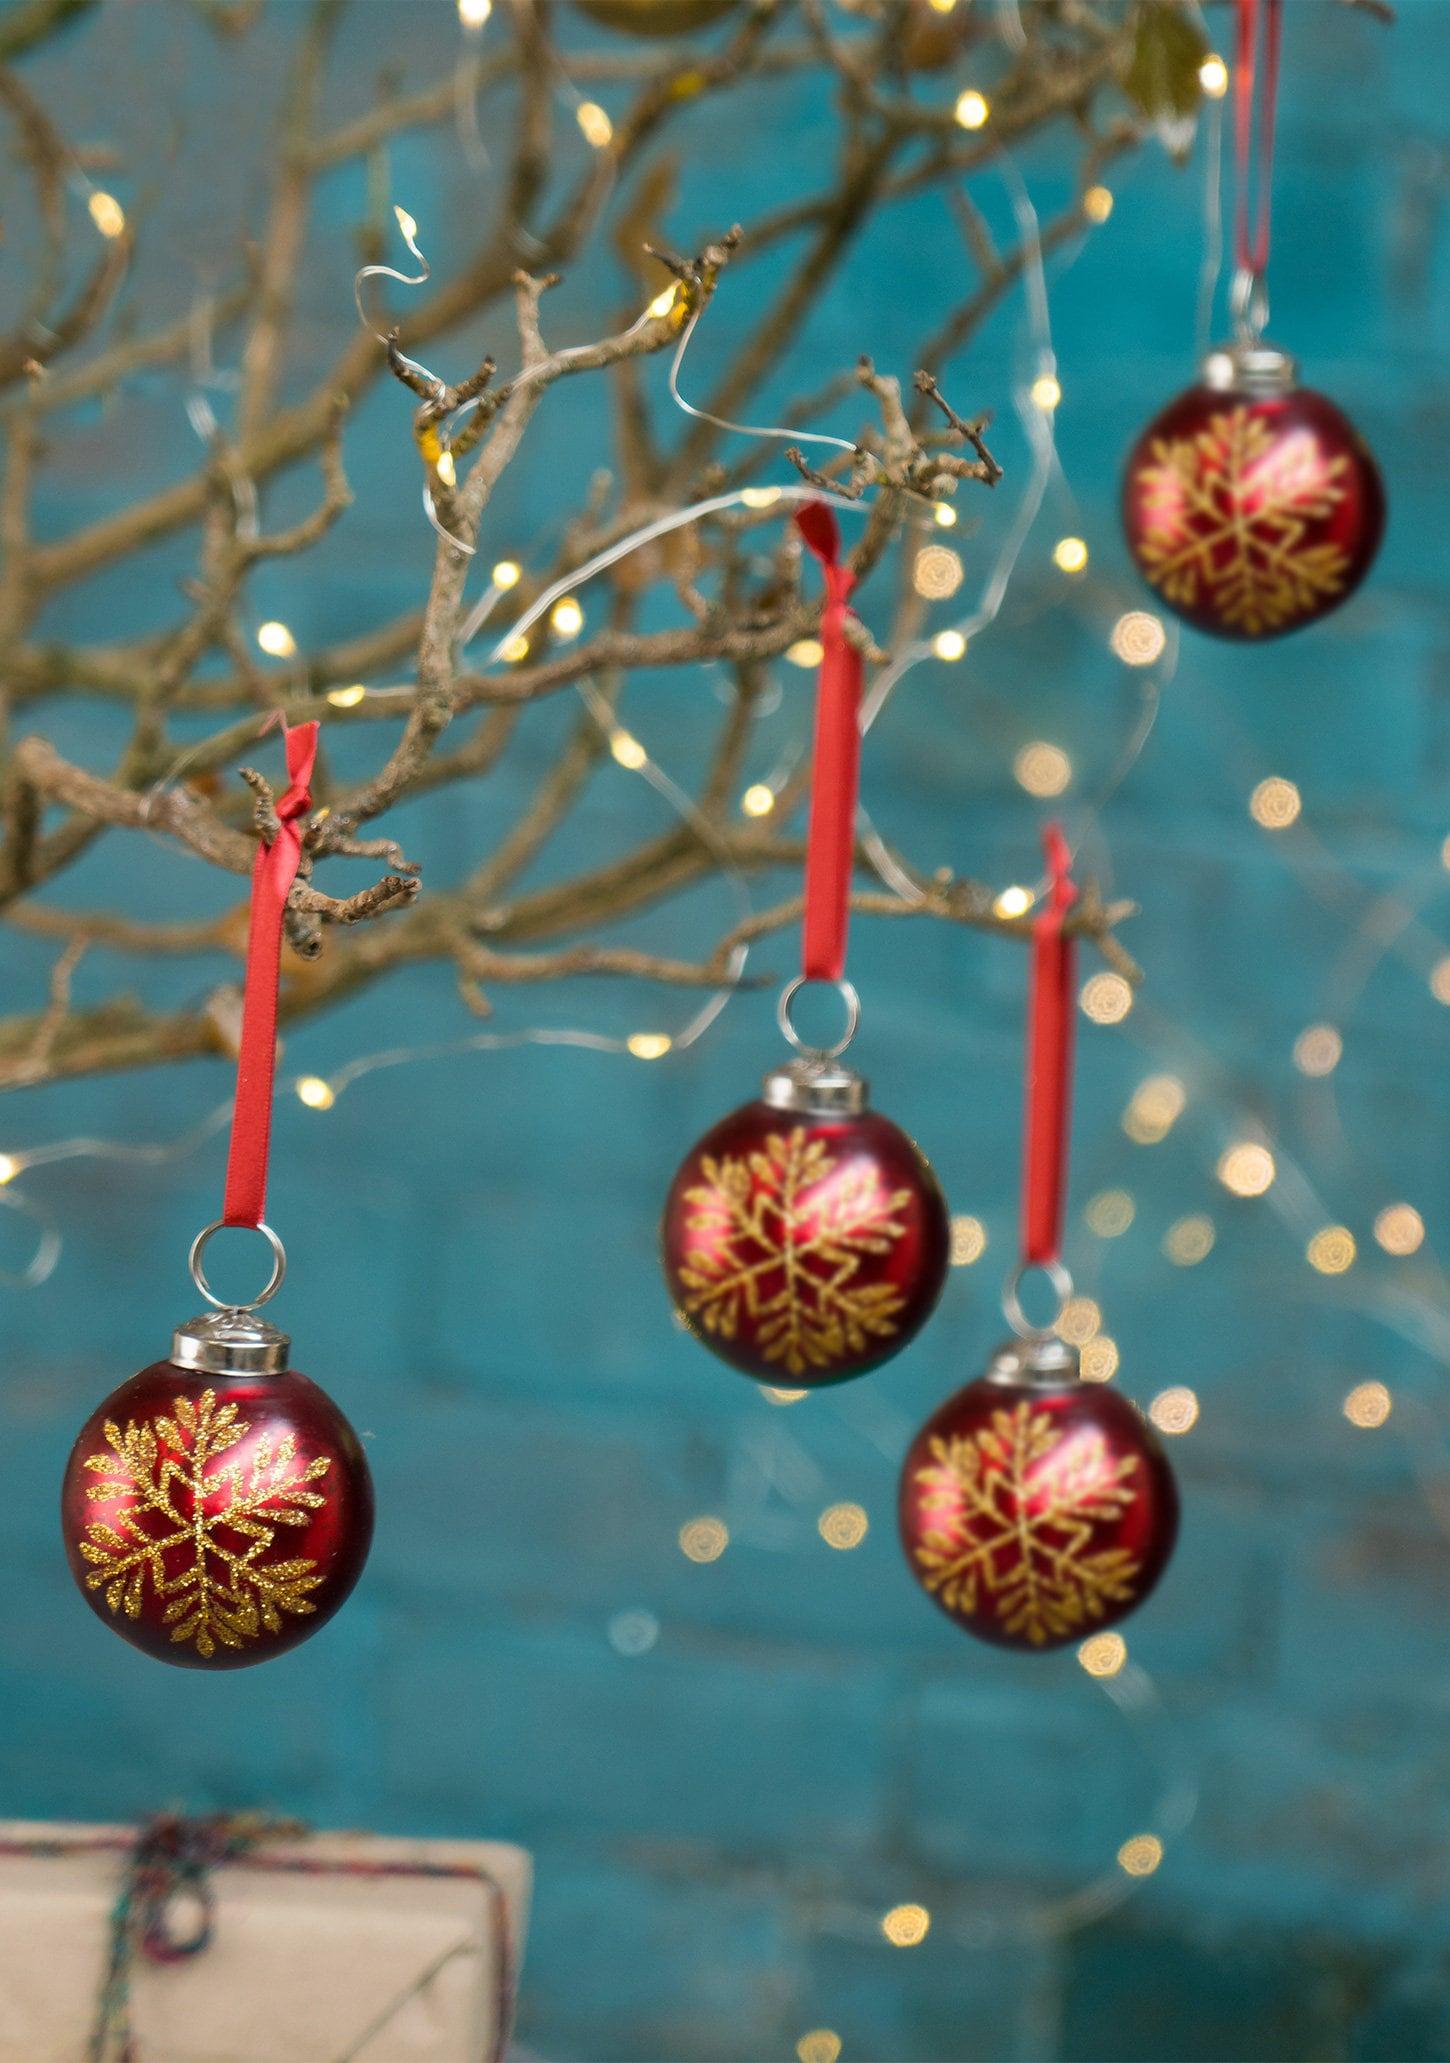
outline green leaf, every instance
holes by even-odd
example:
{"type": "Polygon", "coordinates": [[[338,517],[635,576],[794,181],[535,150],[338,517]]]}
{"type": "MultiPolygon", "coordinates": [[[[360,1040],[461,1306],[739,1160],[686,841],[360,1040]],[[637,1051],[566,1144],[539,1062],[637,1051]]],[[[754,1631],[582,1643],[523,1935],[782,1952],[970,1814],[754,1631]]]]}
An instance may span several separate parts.
{"type": "Polygon", "coordinates": [[[1195,114],[1203,96],[1198,71],[1209,49],[1199,29],[1176,0],[1142,0],[1138,13],[1133,53],[1123,85],[1132,102],[1150,119],[1183,118],[1195,114]]]}

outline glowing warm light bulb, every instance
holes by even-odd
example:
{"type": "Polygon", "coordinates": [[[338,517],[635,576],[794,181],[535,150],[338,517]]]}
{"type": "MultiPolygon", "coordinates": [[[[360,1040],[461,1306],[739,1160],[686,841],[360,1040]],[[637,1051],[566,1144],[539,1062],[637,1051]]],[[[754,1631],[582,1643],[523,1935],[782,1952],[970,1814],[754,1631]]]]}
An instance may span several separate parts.
{"type": "Polygon", "coordinates": [[[958,662],[965,654],[967,647],[967,639],[957,630],[943,630],[932,640],[932,649],[938,658],[948,662],[958,662]]]}
{"type": "Polygon", "coordinates": [[[939,527],[948,529],[956,526],[958,519],[958,513],[954,506],[948,503],[942,502],[936,504],[934,511],[934,520],[939,527]]]}
{"type": "Polygon", "coordinates": [[[1126,1233],[1134,1221],[1136,1209],[1132,1196],[1123,1189],[1110,1189],[1098,1193],[1089,1200],[1084,1213],[1089,1229],[1097,1236],[1103,1238],[1116,1238],[1126,1233]]]}
{"type": "Polygon", "coordinates": [[[1118,619],[1110,636],[1110,646],[1115,655],[1127,665],[1144,666],[1154,663],[1163,652],[1166,641],[1166,631],[1162,621],[1148,611],[1128,611],[1118,619]]]}
{"type": "Polygon", "coordinates": [[[1306,1257],[1313,1268],[1321,1274],[1333,1275],[1345,1273],[1355,1262],[1357,1251],[1356,1243],[1349,1229],[1341,1225],[1331,1225],[1323,1228],[1310,1239],[1306,1248],[1306,1257]]]}
{"type": "Polygon", "coordinates": [[[1095,184],[1085,190],[1082,201],[1083,213],[1091,223],[1102,225],[1112,213],[1115,198],[1107,185],[1095,184]]]}
{"type": "Polygon", "coordinates": [[[1175,1266],[1196,1266],[1207,1257],[1215,1244],[1216,1232],[1211,1219],[1206,1214],[1193,1214],[1175,1221],[1164,1235],[1163,1253],[1175,1266]]]}
{"type": "Polygon", "coordinates": [[[712,1562],[722,1555],[729,1543],[729,1532],[723,1521],[713,1516],[706,1516],[689,1521],[679,1530],[678,1543],[682,1552],[688,1559],[700,1564],[712,1562]]]}
{"type": "Polygon", "coordinates": [[[890,1909],[881,1920],[881,1929],[888,1941],[897,1946],[914,1946],[924,1940],[930,1928],[931,1916],[927,1909],[917,1904],[903,1904],[890,1909]]]}
{"type": "Polygon", "coordinates": [[[669,314],[674,306],[678,291],[678,283],[672,283],[660,291],[649,304],[646,312],[651,318],[659,319],[669,314]]]}
{"type": "Polygon", "coordinates": [[[1306,1028],[1295,1041],[1292,1051],[1293,1063],[1299,1071],[1309,1077],[1323,1077],[1333,1072],[1342,1057],[1343,1047],[1342,1037],[1336,1028],[1327,1024],[1318,1024],[1306,1028]]]}
{"type": "Polygon", "coordinates": [[[1350,1423],[1365,1429],[1377,1428],[1385,1423],[1394,1407],[1391,1393],[1382,1382],[1373,1381],[1359,1384],[1346,1395],[1342,1407],[1343,1413],[1350,1423]]]}
{"type": "Polygon", "coordinates": [[[21,1170],[22,1162],[14,1156],[7,1154],[0,1154],[0,1187],[12,1182],[21,1170]]]}
{"type": "Polygon", "coordinates": [[[501,648],[501,654],[505,661],[511,664],[520,664],[528,655],[530,648],[528,636],[516,632],[506,639],[501,648]]]}
{"type": "Polygon", "coordinates": [[[491,577],[493,586],[501,590],[508,590],[516,586],[521,577],[521,569],[517,562],[510,560],[502,560],[493,567],[491,577]]]}
{"type": "Polygon", "coordinates": [[[970,131],[978,130],[986,124],[990,113],[989,102],[979,90],[968,89],[959,96],[954,106],[954,118],[959,125],[970,131]]]}
{"type": "Polygon", "coordinates": [[[1294,823],[1301,813],[1302,804],[1299,790],[1293,782],[1279,777],[1270,777],[1257,785],[1252,792],[1249,802],[1250,814],[1261,827],[1271,830],[1280,830],[1294,823]]]}
{"type": "Polygon", "coordinates": [[[1263,1144],[1252,1141],[1237,1142],[1224,1151],[1217,1165],[1218,1180],[1233,1194],[1246,1198],[1262,1196],[1272,1186],[1277,1172],[1273,1155],[1263,1144]]]}
{"type": "Polygon", "coordinates": [[[457,479],[456,463],[452,451],[446,448],[441,448],[434,464],[434,470],[439,480],[450,489],[456,485],[457,479]]]}
{"type": "Polygon", "coordinates": [[[647,764],[647,753],[638,739],[625,730],[616,729],[611,736],[610,743],[611,754],[619,765],[627,769],[637,771],[647,764]]]}
{"type": "Polygon", "coordinates": [[[1060,1338],[1071,1344],[1084,1345],[1100,1332],[1102,1321],[1101,1308],[1095,1300],[1086,1296],[1074,1296],[1065,1303],[1054,1328],[1060,1338]]]}
{"type": "Polygon", "coordinates": [[[1121,1121],[1123,1130],[1137,1144],[1157,1144],[1165,1137],[1186,1107],[1187,1093],[1182,1082],[1172,1075],[1156,1075],[1145,1078],[1135,1091],[1121,1121]]]}
{"type": "Polygon", "coordinates": [[[775,1406],[785,1407],[800,1401],[810,1394],[808,1390],[784,1388],[777,1386],[767,1385],[762,1387],[761,1393],[767,1402],[775,1406]]]}
{"type": "Polygon", "coordinates": [[[1114,1631],[1093,1636],[1082,1642],[1077,1651],[1078,1662],[1090,1676],[1105,1678],[1118,1674],[1126,1663],[1128,1650],[1124,1639],[1114,1631]]]}
{"type": "Polygon", "coordinates": [[[395,219],[406,241],[411,244],[416,240],[418,225],[414,217],[402,205],[394,204],[395,219]]]}
{"type": "Polygon", "coordinates": [[[987,1235],[982,1222],[973,1215],[957,1215],[950,1220],[950,1263],[954,1266],[972,1266],[983,1254],[987,1245],[987,1235]]]}
{"type": "Polygon", "coordinates": [[[126,219],[124,211],[118,200],[108,192],[97,189],[90,194],[87,204],[89,213],[97,229],[103,237],[113,240],[121,236],[126,229],[126,219]]]}
{"type": "Polygon", "coordinates": [[[1229,69],[1223,58],[1216,54],[1210,54],[1200,64],[1198,74],[1200,85],[1206,96],[1220,99],[1226,93],[1229,81],[1229,69]]]}
{"type": "Polygon", "coordinates": [[[1035,405],[1046,413],[1056,409],[1062,399],[1062,392],[1060,384],[1056,377],[1050,374],[1044,374],[1034,380],[1030,390],[1030,397],[1035,405]]]}
{"type": "Polygon", "coordinates": [[[841,1551],[849,1551],[859,1546],[865,1540],[869,1527],[868,1515],[860,1505],[853,1503],[838,1503],[822,1511],[817,1523],[819,1533],[828,1546],[841,1551]]]}
{"type": "Polygon", "coordinates": [[[1149,1406],[1149,1416],[1155,1426],[1166,1435],[1181,1435],[1187,1433],[1198,1420],[1200,1410],[1199,1401],[1194,1391],[1184,1386],[1174,1386],[1158,1394],[1149,1406]]]}
{"type": "Polygon", "coordinates": [[[1003,889],[994,900],[993,908],[996,915],[1007,918],[1018,918],[1031,909],[1035,899],[1033,891],[1025,886],[1014,884],[1003,889]]]}
{"type": "Polygon", "coordinates": [[[330,1084],[321,1077],[308,1075],[299,1078],[295,1085],[295,1092],[298,1098],[306,1107],[321,1111],[330,1109],[335,1101],[335,1093],[330,1084]]]}
{"type": "Polygon", "coordinates": [[[554,632],[561,638],[569,639],[577,636],[583,627],[584,619],[582,608],[576,599],[571,596],[566,596],[557,602],[551,611],[550,620],[554,632]]]}
{"type": "Polygon", "coordinates": [[[367,697],[367,687],[361,684],[352,684],[329,690],[326,698],[331,706],[339,708],[349,708],[358,706],[367,697]]]}
{"type": "Polygon", "coordinates": [[[1086,568],[1089,556],[1087,544],[1082,538],[1069,536],[1058,540],[1053,552],[1054,562],[1061,571],[1071,574],[1079,573],[1086,568]]]}
{"type": "Polygon", "coordinates": [[[748,787],[742,796],[740,805],[743,813],[752,817],[760,817],[770,814],[774,808],[776,799],[773,789],[767,783],[755,783],[748,787]]]}
{"type": "Polygon", "coordinates": [[[478,29],[484,26],[490,17],[492,10],[492,0],[458,0],[458,14],[461,25],[468,29],[478,29]]]}
{"type": "Polygon", "coordinates": [[[1080,1357],[1080,1373],[1083,1380],[1091,1382],[1108,1382],[1116,1373],[1120,1364],[1120,1354],[1116,1342],[1107,1334],[1100,1334],[1082,1346],[1080,1357]]]}
{"type": "Polygon", "coordinates": [[[918,595],[930,600],[948,599],[961,587],[964,576],[963,562],[957,552],[943,545],[932,544],[922,548],[916,556],[913,567],[913,585],[918,595]]]}
{"type": "Polygon", "coordinates": [[[286,624],[276,620],[268,620],[260,625],[256,633],[256,641],[260,649],[269,656],[284,658],[293,656],[297,649],[294,637],[286,624]]]}
{"type": "Polygon", "coordinates": [[[1385,1253],[1400,1257],[1412,1254],[1418,1250],[1425,1238],[1425,1226],[1421,1214],[1409,1203],[1398,1203],[1389,1206],[1379,1212],[1374,1222],[1374,1237],[1385,1253]]]}
{"type": "Polygon", "coordinates": [[[1133,991],[1131,985],[1121,976],[1114,973],[1100,973],[1091,977],[1082,989],[1079,1001],[1084,1014],[1093,1022],[1106,1025],[1118,1023],[1128,1015],[1133,1006],[1133,991]]]}
{"type": "Polygon", "coordinates": [[[614,134],[612,121],[606,111],[597,103],[585,100],[576,109],[576,121],[585,139],[593,148],[601,150],[608,147],[614,134]]]}
{"type": "Polygon", "coordinates": [[[785,656],[788,662],[803,669],[819,667],[823,656],[823,648],[819,640],[809,637],[798,640],[787,648],[785,656]]]}
{"type": "Polygon", "coordinates": [[[1144,1876],[1152,1874],[1161,1864],[1163,1853],[1162,1842],[1156,1836],[1145,1834],[1132,1837],[1121,1846],[1117,1854],[1118,1864],[1129,1876],[1144,1876]]]}
{"type": "Polygon", "coordinates": [[[636,1032],[629,1035],[626,1041],[629,1052],[635,1057],[642,1060],[654,1060],[662,1057],[670,1051],[674,1041],[669,1034],[654,1032],[636,1032]]]}
{"type": "Polygon", "coordinates": [[[1066,752],[1054,744],[1038,740],[1022,748],[1015,756],[1013,771],[1018,784],[1029,794],[1044,799],[1060,795],[1070,784],[1072,777],[1072,763],[1066,752]]]}
{"type": "Polygon", "coordinates": [[[771,486],[745,488],[741,492],[741,499],[744,505],[754,510],[762,510],[773,506],[781,499],[781,491],[779,487],[771,486]]]}
{"type": "MultiPolygon", "coordinates": [[[[801,2036],[796,2044],[797,2063],[837,2063],[842,2053],[842,2044],[839,2036],[833,2029],[813,2029],[801,2036]]],[[[933,4],[939,4],[939,0],[933,0],[933,4]]]]}

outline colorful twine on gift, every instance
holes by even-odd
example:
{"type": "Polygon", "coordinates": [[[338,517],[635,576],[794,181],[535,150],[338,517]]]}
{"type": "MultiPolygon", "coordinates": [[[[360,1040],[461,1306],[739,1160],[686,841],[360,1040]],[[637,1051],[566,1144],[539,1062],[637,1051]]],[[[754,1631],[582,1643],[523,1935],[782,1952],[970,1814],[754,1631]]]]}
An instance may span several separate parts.
{"type": "MultiPolygon", "coordinates": [[[[500,1882],[480,1864],[434,1864],[256,1854],[260,1843],[305,1838],[310,1830],[301,1822],[245,1812],[188,1818],[170,1813],[154,1816],[133,1835],[98,1836],[74,1842],[52,1839],[0,1840],[0,1856],[64,1859],[86,1853],[120,1853],[127,1861],[111,1915],[107,1961],[85,2063],[142,2063],[131,2021],[131,1979],[137,1956],[157,1965],[175,1964],[204,1952],[212,1940],[215,1913],[211,1873],[220,1866],[320,1876],[467,1880],[483,1886],[501,1964],[497,2011],[489,2049],[479,2063],[502,2063],[510,2039],[515,1999],[515,1968],[506,1896],[500,1882]],[[175,1903],[189,1896],[196,1903],[198,1918],[189,1930],[178,1929],[175,1903]]],[[[428,1985],[458,1949],[453,1947],[390,2007],[389,2016],[428,1985]]],[[[348,2063],[380,2028],[377,2023],[335,2061],[348,2063]]]]}

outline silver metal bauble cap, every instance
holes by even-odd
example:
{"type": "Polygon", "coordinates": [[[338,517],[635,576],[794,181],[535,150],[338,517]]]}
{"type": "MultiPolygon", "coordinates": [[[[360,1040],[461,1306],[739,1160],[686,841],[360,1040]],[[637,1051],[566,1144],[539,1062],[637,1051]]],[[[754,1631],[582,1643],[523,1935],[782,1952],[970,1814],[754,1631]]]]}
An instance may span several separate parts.
{"type": "Polygon", "coordinates": [[[1212,391],[1243,394],[1253,398],[1263,398],[1290,393],[1297,384],[1298,364],[1291,355],[1277,347],[1262,341],[1242,341],[1212,349],[1201,364],[1201,382],[1212,391]]]}
{"type": "Polygon", "coordinates": [[[832,1057],[806,1055],[775,1067],[764,1077],[763,1094],[765,1102],[774,1108],[805,1115],[853,1115],[865,1110],[868,1103],[868,1083],[862,1076],[832,1057]]]}
{"type": "Polygon", "coordinates": [[[180,1367],[205,1373],[242,1375],[283,1372],[288,1366],[291,1338],[250,1309],[230,1307],[210,1310],[184,1322],[173,1334],[171,1360],[180,1367]]]}
{"type": "Polygon", "coordinates": [[[1078,1349],[1052,1334],[1010,1339],[995,1350],[984,1374],[987,1380],[1008,1384],[1039,1383],[1045,1386],[1061,1387],[1080,1379],[1080,1355],[1078,1349]]]}

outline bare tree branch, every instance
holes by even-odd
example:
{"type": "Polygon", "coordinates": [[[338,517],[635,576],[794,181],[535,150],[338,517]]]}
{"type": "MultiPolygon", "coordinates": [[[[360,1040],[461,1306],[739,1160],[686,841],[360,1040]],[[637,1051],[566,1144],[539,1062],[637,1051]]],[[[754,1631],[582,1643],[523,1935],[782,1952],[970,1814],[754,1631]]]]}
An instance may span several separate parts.
{"type": "MultiPolygon", "coordinates": [[[[1049,131],[1077,151],[1079,196],[1141,138],[1110,102],[1135,35],[1128,0],[1025,10],[1021,48],[1003,48],[988,128],[969,136],[955,119],[951,75],[913,75],[901,48],[902,0],[865,0],[852,16],[755,0],[722,40],[578,53],[555,48],[559,19],[532,3],[496,11],[488,52],[416,90],[386,83],[369,109],[326,127],[340,0],[315,0],[298,15],[248,258],[222,253],[224,289],[180,315],[138,303],[130,228],[103,241],[66,196],[75,156],[26,79],[0,71],[0,107],[19,155],[35,265],[21,321],[0,343],[5,449],[0,521],[0,916],[57,949],[48,988],[0,1018],[0,1087],[220,1054],[257,840],[277,830],[263,737],[274,717],[322,720],[329,739],[290,903],[281,1018],[293,1022],[424,962],[451,967],[467,1009],[486,1013],[496,990],[592,977],[704,989],[736,980],[739,956],[797,925],[804,765],[778,784],[764,818],[743,817],[739,801],[773,667],[820,624],[779,490],[765,489],[684,529],[669,520],[689,503],[760,476],[761,446],[724,443],[720,425],[766,405],[801,430],[847,402],[859,412],[844,449],[825,465],[790,452],[803,478],[863,505],[849,555],[859,582],[880,573],[850,631],[874,670],[919,636],[924,605],[908,574],[933,506],[998,484],[988,421],[952,363],[1035,254],[995,245],[966,183],[1007,149],[1049,131]],[[433,252],[437,278],[404,301],[385,345],[342,310],[323,365],[299,324],[299,284],[325,233],[312,219],[317,181],[455,117],[460,91],[486,95],[496,171],[472,248],[433,252]],[[354,405],[390,372],[396,464],[425,489],[438,531],[426,596],[399,612],[357,604],[340,637],[271,667],[254,650],[257,569],[281,559],[319,564],[351,503],[344,455],[354,405]],[[821,186],[680,256],[649,241],[673,194],[674,131],[707,96],[741,106],[764,80],[832,98],[836,140],[821,186]],[[866,227],[923,192],[957,209],[970,276],[955,304],[926,281],[914,384],[864,357],[831,366],[812,394],[761,404],[866,227]],[[35,522],[51,427],[95,400],[123,418],[137,374],[157,372],[183,403],[188,359],[200,334],[236,379],[235,420],[200,453],[180,426],[167,483],[86,507],[68,531],[35,522]],[[729,691],[680,822],[584,863],[561,859],[570,822],[613,756],[636,765],[626,711],[646,672],[697,698],[707,679],[729,691]],[[561,384],[582,380],[613,419],[618,472],[582,478],[555,541],[489,588],[487,642],[463,649],[463,625],[488,576],[490,516],[504,478],[532,464],[532,427],[561,384]],[[689,955],[655,953],[610,933],[726,867],[765,885],[772,901],[689,955]],[[95,576],[153,579],[141,555],[168,538],[187,551],[187,576],[145,633],[66,641],[68,596],[95,576]],[[488,781],[498,805],[486,847],[428,887],[392,821],[399,808],[488,781]],[[738,341],[689,426],[654,404],[647,366],[705,319],[727,268],[738,341]],[[128,900],[126,864],[138,834],[161,839],[224,876],[214,915],[150,920],[128,900]],[[601,334],[557,342],[548,293],[560,271],[620,236],[633,302],[601,334]],[[223,986],[180,1011],[126,993],[78,1006],[72,977],[90,953],[150,964],[192,958],[223,986]],[[100,704],[130,730],[112,765],[92,769],[37,729],[59,702],[100,704]],[[589,145],[557,119],[559,75],[610,86],[613,128],[589,145]],[[69,907],[63,877],[101,839],[116,857],[115,907],[69,907]],[[590,625],[537,605],[648,526],[660,533],[593,578],[590,625]],[[534,759],[534,707],[573,689],[589,704],[541,767],[534,759]],[[277,486],[300,469],[321,483],[277,512],[277,486]],[[461,375],[434,375],[422,355],[445,341],[461,375]]],[[[936,875],[893,853],[888,888],[863,848],[852,906],[863,919],[918,917],[1022,941],[1031,915],[1004,916],[992,885],[936,875]]],[[[73,62],[86,62],[85,0],[20,0],[0,26],[0,60],[28,51],[74,20],[73,62]]],[[[1116,933],[1132,909],[1087,887],[1069,925],[1130,981],[1139,975],[1116,933]]],[[[1081,197],[1043,227],[1048,253],[1093,232],[1081,197]]],[[[254,15],[229,11],[227,36],[244,39],[254,15]]]]}

